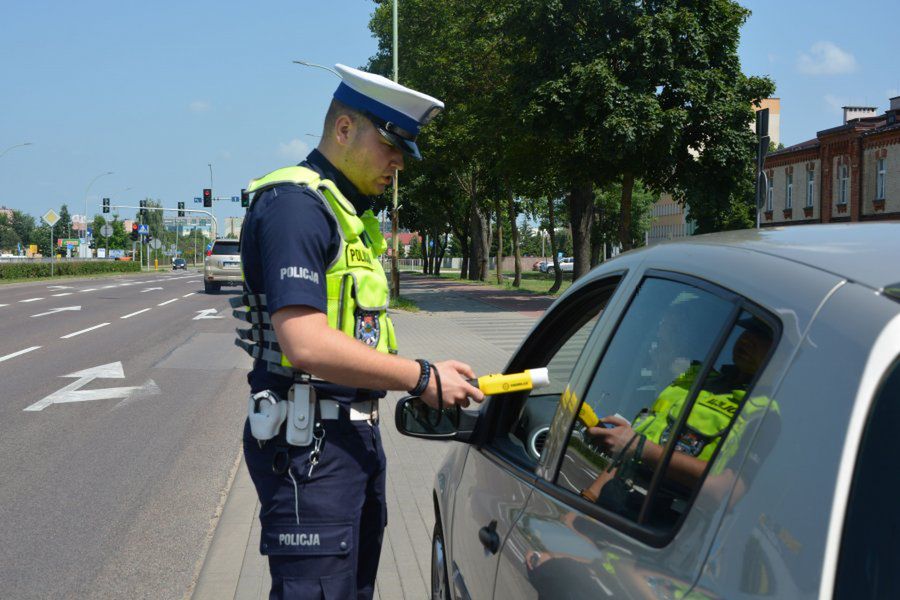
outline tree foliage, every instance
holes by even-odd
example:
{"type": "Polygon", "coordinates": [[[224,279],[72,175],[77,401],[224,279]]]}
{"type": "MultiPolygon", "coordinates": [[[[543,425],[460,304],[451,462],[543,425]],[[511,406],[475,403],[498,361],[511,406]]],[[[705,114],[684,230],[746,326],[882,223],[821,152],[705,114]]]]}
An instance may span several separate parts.
{"type": "MultiPolygon", "coordinates": [[[[549,222],[552,197],[555,225],[565,225],[572,236],[576,278],[596,262],[598,244],[613,244],[627,249],[642,242],[650,202],[664,190],[686,205],[703,232],[749,225],[754,140],[750,127],[753,103],[773,93],[771,80],[743,75],[737,55],[740,28],[750,13],[733,0],[646,0],[642,2],[616,0],[399,0],[399,82],[441,98],[447,110],[424,130],[420,140],[426,159],[408,167],[402,178],[403,225],[436,236],[451,231],[469,264],[469,275],[484,279],[487,250],[501,223],[508,238],[517,211],[539,206],[537,221],[549,222]]],[[[390,77],[392,69],[391,4],[382,2],[375,10],[369,25],[378,41],[378,49],[367,68],[390,77]]]]}

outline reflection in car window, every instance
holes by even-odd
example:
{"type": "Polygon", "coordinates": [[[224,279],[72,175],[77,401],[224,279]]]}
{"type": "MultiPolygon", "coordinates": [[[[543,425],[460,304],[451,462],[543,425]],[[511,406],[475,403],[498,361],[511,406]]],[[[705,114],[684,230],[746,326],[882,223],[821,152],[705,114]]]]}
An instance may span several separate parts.
{"type": "Polygon", "coordinates": [[[492,447],[526,469],[534,469],[546,442],[550,423],[559,403],[561,394],[566,388],[574,367],[612,292],[612,287],[605,287],[586,293],[587,304],[582,303],[574,310],[556,309],[563,310],[560,327],[548,333],[554,340],[530,340],[532,367],[547,366],[551,386],[536,391],[526,398],[515,415],[510,418],[511,424],[492,440],[492,447]],[[540,356],[543,348],[546,355],[540,356]]]}
{"type": "MultiPolygon", "coordinates": [[[[773,329],[747,311],[742,312],[711,365],[704,364],[735,311],[733,302],[683,282],[650,278],[643,283],[618,328],[580,407],[556,484],[608,510],[663,531],[677,524],[687,508],[687,503],[740,410],[751,383],[773,345],[773,329]],[[667,465],[665,474],[657,478],[654,501],[644,504],[660,465],[667,465]]],[[[739,446],[732,444],[727,451],[734,454],[739,446]]],[[[741,437],[736,424],[733,440],[741,437]]]]}

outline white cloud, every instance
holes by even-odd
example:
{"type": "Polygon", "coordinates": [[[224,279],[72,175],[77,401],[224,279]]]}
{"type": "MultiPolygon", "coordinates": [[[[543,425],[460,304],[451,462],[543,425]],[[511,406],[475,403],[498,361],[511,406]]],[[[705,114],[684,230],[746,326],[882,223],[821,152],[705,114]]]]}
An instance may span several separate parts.
{"type": "Polygon", "coordinates": [[[810,75],[833,75],[850,73],[855,72],[858,66],[854,56],[840,48],[832,42],[820,41],[812,45],[809,53],[801,53],[797,63],[798,70],[802,73],[810,75]]]}
{"type": "Polygon", "coordinates": [[[210,110],[211,106],[209,102],[201,100],[195,100],[189,104],[189,109],[191,112],[198,113],[206,112],[210,110]]]}
{"type": "Polygon", "coordinates": [[[306,158],[306,157],[310,151],[309,145],[302,140],[295,138],[288,142],[279,144],[278,153],[282,157],[298,162],[306,158]]]}

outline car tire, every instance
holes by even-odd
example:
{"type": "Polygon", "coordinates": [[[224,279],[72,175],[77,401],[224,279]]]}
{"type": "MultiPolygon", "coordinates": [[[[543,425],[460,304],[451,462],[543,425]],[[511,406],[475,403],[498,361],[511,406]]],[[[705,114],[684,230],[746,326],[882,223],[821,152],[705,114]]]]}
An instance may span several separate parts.
{"type": "Polygon", "coordinates": [[[546,273],[551,276],[554,276],[555,272],[555,271],[554,267],[548,267],[546,273]]]}
{"type": "Polygon", "coordinates": [[[443,538],[442,530],[438,519],[435,525],[433,533],[432,546],[431,575],[431,600],[451,600],[446,555],[446,547],[443,538]]]}
{"type": "Polygon", "coordinates": [[[220,285],[216,283],[208,282],[204,282],[204,290],[206,294],[211,294],[220,290],[220,285]]]}

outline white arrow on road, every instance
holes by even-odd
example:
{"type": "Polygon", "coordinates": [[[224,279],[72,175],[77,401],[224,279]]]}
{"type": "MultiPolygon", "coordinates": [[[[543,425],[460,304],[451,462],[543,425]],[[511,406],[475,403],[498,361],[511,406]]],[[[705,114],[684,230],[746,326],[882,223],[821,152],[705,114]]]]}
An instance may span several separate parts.
{"type": "Polygon", "coordinates": [[[30,317],[38,317],[57,313],[65,311],[81,311],[81,306],[70,306],[68,307],[62,307],[49,310],[49,311],[33,315],[30,317]]]}
{"type": "Polygon", "coordinates": [[[149,288],[148,288],[141,290],[141,294],[142,293],[155,290],[161,290],[164,288],[160,287],[151,287],[149,288]]]}
{"type": "Polygon", "coordinates": [[[80,389],[97,378],[112,379],[125,379],[122,362],[113,362],[62,376],[69,378],[77,378],[77,380],[33,404],[25,408],[24,411],[40,411],[52,404],[91,401],[118,398],[125,400],[131,398],[159,394],[160,390],[153,380],[149,379],[141,386],[135,386],[85,390],[80,389]]]}
{"type": "Polygon", "coordinates": [[[217,313],[217,310],[213,308],[209,309],[205,309],[200,311],[195,311],[199,313],[198,315],[191,320],[212,319],[221,319],[223,316],[214,314],[217,313]]]}

